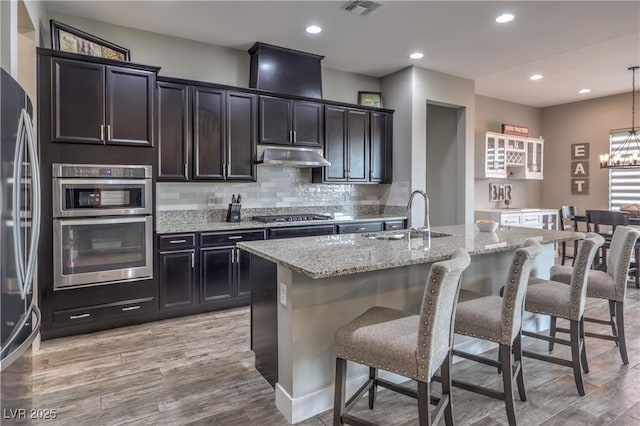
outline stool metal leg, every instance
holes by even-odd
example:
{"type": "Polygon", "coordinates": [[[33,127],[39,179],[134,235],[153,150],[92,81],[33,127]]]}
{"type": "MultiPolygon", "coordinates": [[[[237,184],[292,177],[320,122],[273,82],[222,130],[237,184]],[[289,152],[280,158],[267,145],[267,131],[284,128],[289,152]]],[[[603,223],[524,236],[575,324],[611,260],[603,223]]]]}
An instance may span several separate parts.
{"type": "Polygon", "coordinates": [[[377,386],[376,381],[378,377],[378,373],[377,369],[373,367],[369,367],[369,379],[374,381],[373,382],[373,383],[368,395],[369,401],[369,409],[373,409],[375,404],[377,391],[377,386]]]}
{"type": "Polygon", "coordinates": [[[430,383],[419,381],[418,382],[417,398],[418,400],[419,422],[419,426],[431,426],[431,418],[429,413],[430,397],[430,383]]]}
{"type": "Polygon", "coordinates": [[[522,335],[520,332],[514,341],[513,346],[514,359],[518,367],[518,372],[516,378],[518,390],[521,401],[527,401],[526,391],[523,372],[522,361],[522,335]]]}
{"type": "Polygon", "coordinates": [[[447,394],[449,398],[448,405],[444,408],[445,424],[448,426],[453,426],[454,422],[452,408],[452,398],[451,375],[452,355],[450,351],[446,358],[441,367],[442,381],[442,395],[443,399],[447,394]]]}
{"type": "Polygon", "coordinates": [[[579,395],[584,396],[585,394],[581,362],[580,355],[581,357],[581,344],[580,321],[570,320],[570,338],[571,344],[572,364],[575,382],[579,395]]]}
{"type": "MultiPolygon", "coordinates": [[[[556,332],[557,326],[556,328],[557,318],[554,316],[550,316],[550,334],[549,332],[550,337],[555,338],[556,336],[556,332]]],[[[549,342],[549,351],[553,351],[555,341],[551,340],[549,342]]]]}
{"type": "Polygon", "coordinates": [[[346,379],[346,373],[347,361],[340,358],[336,358],[335,390],[334,399],[334,413],[333,426],[342,426],[342,417],[345,407],[346,379]]]}
{"type": "Polygon", "coordinates": [[[616,315],[615,317],[618,333],[619,349],[623,363],[623,364],[628,365],[629,362],[627,353],[625,333],[624,324],[624,319],[623,302],[615,302],[615,311],[616,315]]]}
{"type": "Polygon", "coordinates": [[[511,348],[510,346],[501,344],[499,349],[501,357],[503,383],[504,399],[508,421],[510,426],[516,425],[515,407],[513,393],[513,381],[512,360],[513,360],[511,348]]]}

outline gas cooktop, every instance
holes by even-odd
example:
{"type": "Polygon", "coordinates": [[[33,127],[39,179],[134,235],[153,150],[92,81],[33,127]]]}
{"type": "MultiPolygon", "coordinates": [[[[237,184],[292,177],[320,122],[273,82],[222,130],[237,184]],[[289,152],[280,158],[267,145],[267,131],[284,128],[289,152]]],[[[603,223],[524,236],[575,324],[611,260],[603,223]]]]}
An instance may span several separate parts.
{"type": "Polygon", "coordinates": [[[275,222],[291,222],[302,221],[325,220],[329,220],[333,218],[329,215],[313,214],[309,214],[305,213],[303,214],[294,214],[274,215],[256,216],[252,217],[253,220],[266,223],[275,222]]]}

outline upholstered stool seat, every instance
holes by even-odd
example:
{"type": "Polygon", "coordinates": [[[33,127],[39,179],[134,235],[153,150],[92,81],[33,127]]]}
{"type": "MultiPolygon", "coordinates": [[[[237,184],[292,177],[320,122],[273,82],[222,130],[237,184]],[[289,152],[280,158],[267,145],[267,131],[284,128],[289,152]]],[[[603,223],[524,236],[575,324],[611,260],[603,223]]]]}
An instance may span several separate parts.
{"type": "Polygon", "coordinates": [[[370,424],[347,413],[367,392],[369,397],[369,408],[373,409],[378,385],[418,399],[419,426],[423,426],[438,422],[443,416],[447,425],[454,425],[451,398],[451,383],[450,374],[453,338],[452,325],[462,273],[470,263],[470,257],[463,249],[457,249],[450,260],[435,263],[431,266],[426,282],[419,314],[411,314],[385,307],[372,307],[339,329],[335,335],[336,363],[334,412],[333,424],[370,424]],[[369,380],[345,403],[347,360],[369,366],[369,380]],[[431,401],[430,388],[433,374],[440,367],[442,374],[442,395],[433,414],[429,415],[428,407],[431,401]],[[417,390],[378,378],[378,369],[389,371],[417,381],[417,390]]]}
{"type": "MultiPolygon", "coordinates": [[[[584,317],[584,321],[601,324],[609,325],[612,331],[611,335],[584,331],[586,336],[614,341],[619,348],[623,364],[628,364],[624,322],[624,303],[627,287],[627,278],[630,268],[631,258],[640,236],[640,230],[620,225],[615,228],[610,245],[609,255],[606,260],[606,271],[590,270],[587,275],[587,285],[586,296],[588,297],[608,300],[610,316],[608,320],[584,317]]],[[[552,280],[570,285],[573,268],[566,266],[553,266],[550,272],[552,280]]],[[[570,332],[565,328],[556,328],[556,319],[552,316],[551,331],[551,337],[555,337],[555,332],[570,332]]],[[[549,344],[549,349],[553,350],[553,341],[549,344]]]]}
{"type": "MultiPolygon", "coordinates": [[[[416,358],[416,337],[418,333],[419,321],[419,315],[410,315],[402,311],[383,307],[373,307],[343,327],[335,335],[336,356],[341,358],[400,374],[413,379],[418,379],[418,364],[416,358]]],[[[446,350],[436,361],[440,365],[446,355],[446,350]]]]}
{"type": "Polygon", "coordinates": [[[515,251],[506,282],[504,296],[484,295],[461,289],[456,310],[454,329],[455,333],[499,343],[500,362],[454,349],[452,354],[474,361],[497,367],[502,374],[503,380],[503,392],[458,380],[452,380],[453,386],[494,398],[504,400],[508,419],[510,425],[516,425],[516,418],[513,394],[513,382],[516,381],[521,400],[527,400],[521,363],[522,356],[521,345],[521,332],[524,297],[532,265],[535,258],[543,249],[534,239],[526,240],[525,248],[520,248],[515,251]]]}
{"type": "Polygon", "coordinates": [[[551,319],[550,332],[548,336],[538,333],[523,331],[523,335],[570,346],[572,357],[571,361],[524,350],[522,355],[544,361],[573,368],[574,378],[579,395],[585,395],[582,371],[588,372],[588,368],[584,340],[584,325],[583,320],[586,296],[586,284],[588,273],[592,265],[598,249],[604,242],[604,237],[594,233],[587,233],[584,240],[579,242],[576,254],[576,262],[573,268],[569,285],[555,281],[536,278],[530,278],[525,300],[525,310],[534,313],[550,315],[551,319]],[[555,324],[556,318],[562,318],[570,321],[570,341],[555,338],[555,324]]]}
{"type": "Polygon", "coordinates": [[[485,295],[467,290],[461,289],[456,310],[456,321],[454,327],[456,333],[463,334],[498,343],[501,338],[502,306],[503,302],[502,297],[493,295],[485,295]]]}

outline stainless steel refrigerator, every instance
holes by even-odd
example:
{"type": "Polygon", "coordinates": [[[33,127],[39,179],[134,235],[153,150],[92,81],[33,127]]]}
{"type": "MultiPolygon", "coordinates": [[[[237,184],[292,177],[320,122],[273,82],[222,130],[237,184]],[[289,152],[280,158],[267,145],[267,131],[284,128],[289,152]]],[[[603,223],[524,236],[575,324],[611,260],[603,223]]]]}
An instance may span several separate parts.
{"type": "Polygon", "coordinates": [[[24,420],[31,407],[31,346],[39,331],[40,325],[40,313],[32,293],[40,228],[40,184],[37,154],[31,117],[32,105],[24,90],[4,69],[0,69],[0,201],[1,207],[0,240],[0,276],[1,280],[0,309],[1,328],[0,341],[0,381],[1,393],[0,400],[2,421],[24,420]]]}

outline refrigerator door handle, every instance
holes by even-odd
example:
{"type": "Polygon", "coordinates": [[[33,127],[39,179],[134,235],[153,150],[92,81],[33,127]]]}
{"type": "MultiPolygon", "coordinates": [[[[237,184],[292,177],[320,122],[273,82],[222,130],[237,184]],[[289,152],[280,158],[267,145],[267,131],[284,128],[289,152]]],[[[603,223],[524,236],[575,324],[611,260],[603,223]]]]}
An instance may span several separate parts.
{"type": "Polygon", "coordinates": [[[22,299],[26,299],[27,295],[31,289],[34,271],[36,264],[37,251],[39,243],[41,216],[41,190],[40,173],[32,127],[30,117],[26,110],[22,108],[21,118],[25,131],[29,161],[31,168],[31,180],[32,184],[31,199],[31,208],[32,222],[30,244],[26,270],[24,278],[25,280],[22,287],[22,299]]]}
{"type": "Polygon", "coordinates": [[[21,232],[21,199],[20,195],[22,182],[21,173],[23,158],[25,135],[25,129],[23,125],[23,115],[21,114],[17,131],[17,137],[14,155],[13,168],[12,205],[13,238],[14,256],[18,286],[22,295],[24,293],[25,273],[26,275],[22,243],[20,236],[21,232]]]}
{"type": "MultiPolygon", "coordinates": [[[[33,326],[31,334],[12,352],[0,361],[0,372],[3,371],[11,365],[15,360],[19,358],[28,350],[39,333],[41,325],[41,314],[39,309],[36,305],[32,304],[29,309],[29,313],[24,316],[24,322],[15,330],[21,330],[32,312],[36,317],[36,321],[33,326]]],[[[5,348],[10,347],[20,333],[18,332],[12,335],[6,343],[5,348]]]]}

